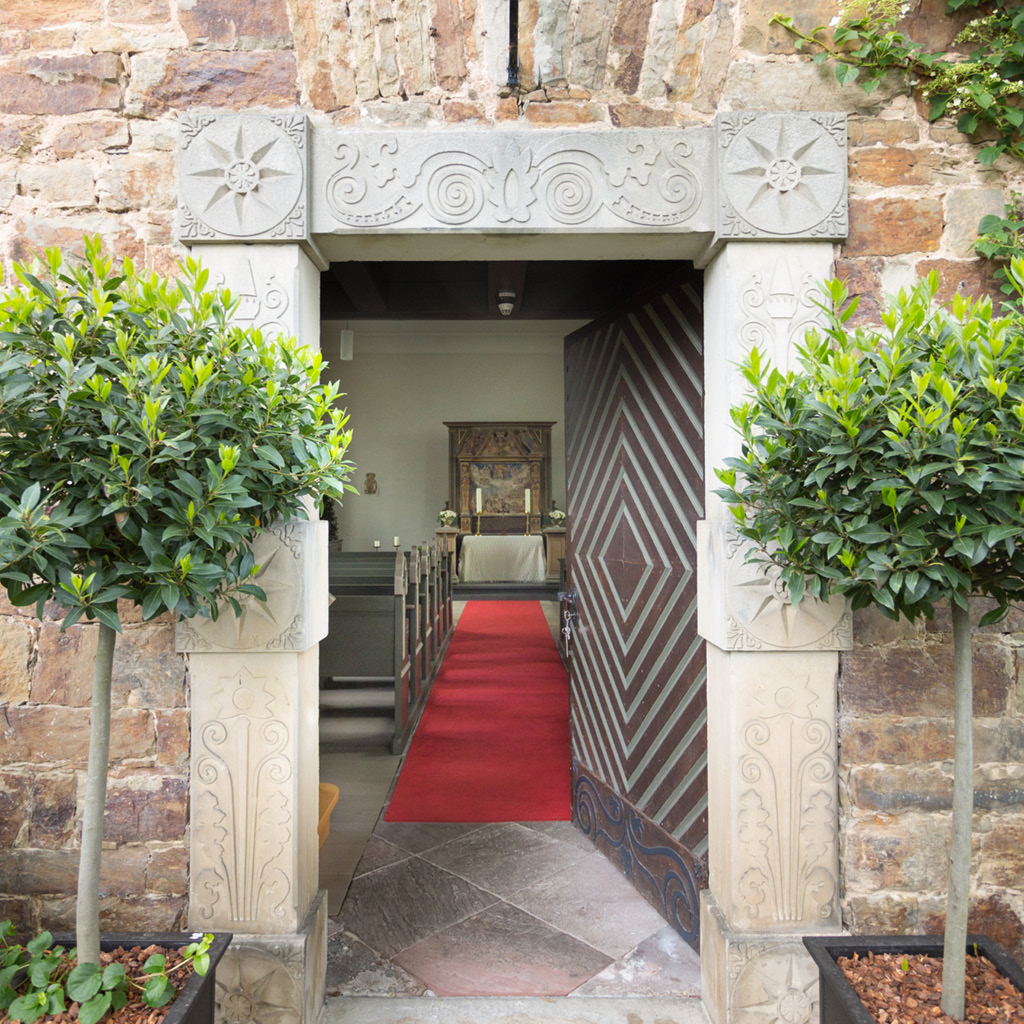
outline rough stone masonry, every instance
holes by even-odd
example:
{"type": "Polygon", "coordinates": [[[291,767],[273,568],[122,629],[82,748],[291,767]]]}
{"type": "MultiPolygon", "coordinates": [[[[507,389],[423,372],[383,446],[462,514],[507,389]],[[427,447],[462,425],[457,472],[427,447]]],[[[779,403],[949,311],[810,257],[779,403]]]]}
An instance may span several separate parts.
{"type": "MultiPolygon", "coordinates": [[[[796,53],[786,32],[769,26],[775,0],[520,0],[520,90],[505,86],[506,6],[497,0],[261,0],[6,0],[0,13],[0,262],[27,259],[47,246],[78,247],[84,232],[100,234],[117,253],[162,273],[172,273],[182,251],[173,238],[176,118],[194,108],[302,108],[315,123],[376,128],[517,125],[539,131],[701,125],[719,111],[816,109],[849,113],[850,235],[836,250],[836,270],[862,298],[858,318],[873,319],[881,296],[936,269],[944,295],[993,289],[990,266],[971,253],[979,219],[1000,211],[1024,175],[1008,158],[987,169],[975,161],[978,145],[945,120],[930,125],[921,99],[895,78],[868,97],[796,53]]],[[[864,617],[857,622],[857,648],[841,660],[844,923],[855,929],[939,929],[949,771],[949,623],[897,629],[864,617]]],[[[31,928],[68,923],[85,724],[84,667],[93,638],[87,625],[60,634],[52,618],[40,623],[3,603],[0,617],[0,912],[31,928]]],[[[105,925],[175,926],[183,920],[186,887],[188,732],[186,667],[173,651],[170,623],[133,623],[119,643],[105,925]]],[[[979,633],[977,870],[979,925],[1024,953],[1024,825],[1020,780],[1024,770],[1020,650],[1024,619],[979,633]]],[[[917,0],[907,20],[912,33],[936,48],[949,44],[958,26],[944,16],[944,0],[917,0]]],[[[829,0],[797,0],[784,8],[803,26],[827,24],[838,10],[829,0]]]]}

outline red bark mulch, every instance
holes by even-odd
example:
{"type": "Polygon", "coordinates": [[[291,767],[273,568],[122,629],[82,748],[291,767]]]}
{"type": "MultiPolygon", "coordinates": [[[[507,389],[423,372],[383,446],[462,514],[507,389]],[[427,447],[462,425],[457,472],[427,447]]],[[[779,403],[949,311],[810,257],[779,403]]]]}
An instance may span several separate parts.
{"type": "MultiPolygon", "coordinates": [[[[839,957],[837,964],[868,1010],[880,1024],[962,1024],[957,1019],[943,1013],[940,1008],[942,968],[942,957],[919,954],[898,955],[869,953],[863,956],[839,957]]],[[[971,1024],[1021,1024],[1024,1020],[1024,994],[985,957],[968,955],[965,997],[965,1020],[971,1024]]]]}

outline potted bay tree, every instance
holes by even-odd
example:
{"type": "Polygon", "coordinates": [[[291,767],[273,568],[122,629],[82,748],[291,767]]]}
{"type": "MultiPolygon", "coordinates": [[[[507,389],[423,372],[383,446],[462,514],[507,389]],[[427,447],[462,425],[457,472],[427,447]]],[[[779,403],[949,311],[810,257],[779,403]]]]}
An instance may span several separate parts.
{"type": "MultiPolygon", "coordinates": [[[[256,534],[278,521],[304,517],[324,495],[341,500],[351,468],[345,454],[351,437],[336,385],[321,383],[322,358],[290,338],[269,336],[231,324],[235,301],[227,291],[207,290],[207,272],[189,258],[178,281],[165,280],[106,255],[98,238],[86,238],[82,260],[49,249],[43,263],[13,266],[14,281],[0,292],[0,579],[12,604],[62,616],[62,629],[84,619],[98,624],[90,723],[90,744],[82,818],[76,925],[77,967],[66,983],[68,997],[80,1002],[79,1021],[89,1024],[123,1001],[100,968],[99,888],[110,725],[111,669],[124,606],[138,606],[145,621],[166,613],[186,617],[238,613],[243,595],[264,600],[250,546],[256,534]]],[[[59,1010],[66,994],[60,967],[38,938],[19,951],[0,933],[0,1009],[23,1021],[59,1010]]],[[[165,1002],[173,995],[158,981],[156,998],[165,1002]]]]}
{"type": "MultiPolygon", "coordinates": [[[[933,274],[912,289],[902,291],[882,310],[880,327],[852,326],[855,305],[840,280],[826,282],[823,328],[809,332],[798,350],[800,370],[785,372],[769,365],[755,348],[741,367],[751,396],[731,413],[742,440],[742,453],[716,472],[739,534],[751,543],[747,556],[778,573],[792,600],[845,595],[855,609],[872,606],[889,618],[931,616],[941,602],[951,610],[954,660],[954,768],[951,848],[945,935],[942,944],[942,1012],[963,1019],[973,810],[971,604],[981,596],[991,600],[982,624],[998,621],[1024,593],[1024,322],[1019,305],[1004,315],[994,315],[990,299],[957,297],[944,308],[935,302],[939,279],[933,274]]],[[[1019,295],[1024,293],[1024,261],[1015,258],[1010,270],[1019,295]]],[[[834,1020],[871,1021],[874,1017],[839,1016],[834,1020]]]]}

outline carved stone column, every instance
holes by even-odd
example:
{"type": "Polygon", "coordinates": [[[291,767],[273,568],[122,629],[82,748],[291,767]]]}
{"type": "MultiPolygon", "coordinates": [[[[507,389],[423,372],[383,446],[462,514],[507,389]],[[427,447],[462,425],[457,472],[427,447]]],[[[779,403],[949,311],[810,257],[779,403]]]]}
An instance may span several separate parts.
{"type": "MultiPolygon", "coordinates": [[[[191,822],[189,924],[196,929],[233,931],[235,938],[216,974],[219,1017],[235,1024],[270,1019],[286,1024],[316,1021],[325,995],[327,909],[323,891],[318,891],[318,643],[327,633],[327,524],[312,519],[279,525],[256,540],[255,555],[267,604],[246,597],[239,619],[228,609],[216,621],[193,619],[177,624],[177,649],[188,653],[192,697],[191,822]]],[[[303,114],[273,112],[265,114],[197,114],[181,119],[179,141],[179,236],[211,271],[212,283],[228,287],[240,300],[234,319],[267,332],[293,335],[319,349],[319,256],[308,235],[308,126],[303,114]]]]}
{"type": "Polygon", "coordinates": [[[730,526],[731,515],[712,491],[718,485],[713,470],[739,448],[727,411],[743,398],[744,384],[734,365],[756,344],[777,366],[788,367],[794,345],[815,319],[816,282],[830,275],[832,245],[815,242],[726,244],[706,272],[706,409],[717,418],[706,422],[707,519],[698,526],[699,630],[707,641],[710,888],[702,896],[701,951],[704,1001],[715,1024],[762,1024],[766,1020],[811,1024],[817,1021],[817,972],[803,948],[800,936],[839,929],[836,721],[837,651],[852,645],[851,616],[844,601],[791,603],[776,573],[744,561],[748,546],[730,526]]]}

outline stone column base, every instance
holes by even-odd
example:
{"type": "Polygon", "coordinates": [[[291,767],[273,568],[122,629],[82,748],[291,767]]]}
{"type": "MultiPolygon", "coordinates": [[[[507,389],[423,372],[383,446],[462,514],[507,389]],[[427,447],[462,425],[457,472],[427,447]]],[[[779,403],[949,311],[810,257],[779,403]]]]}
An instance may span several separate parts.
{"type": "MultiPolygon", "coordinates": [[[[701,952],[702,997],[712,1024],[764,1024],[771,1020],[786,1024],[817,1024],[819,1017],[818,971],[802,943],[802,934],[811,934],[810,929],[792,934],[739,932],[728,928],[726,920],[710,890],[701,892],[701,952]]],[[[841,929],[826,926],[815,930],[813,934],[838,934],[841,929]]]]}
{"type": "Polygon", "coordinates": [[[293,934],[234,934],[233,940],[217,968],[216,983],[216,1016],[220,1024],[257,1024],[270,1020],[278,1024],[314,1024],[325,1001],[327,921],[326,890],[318,890],[300,932],[293,934]]]}

